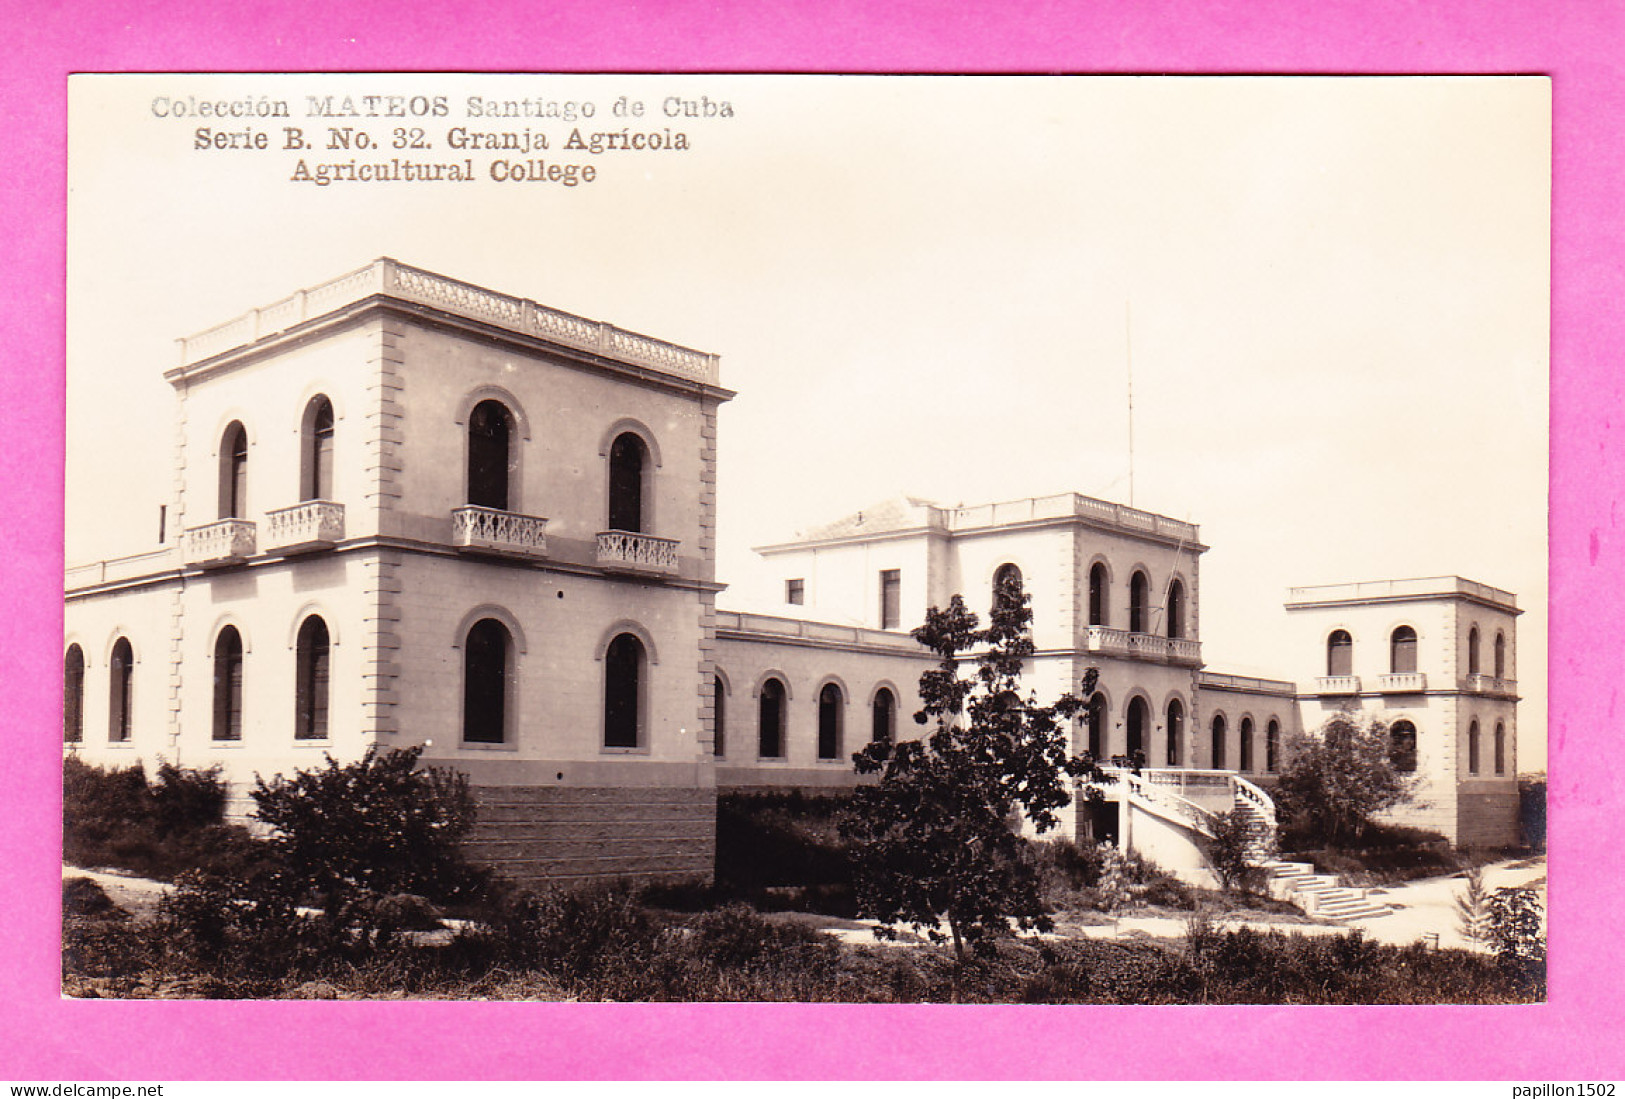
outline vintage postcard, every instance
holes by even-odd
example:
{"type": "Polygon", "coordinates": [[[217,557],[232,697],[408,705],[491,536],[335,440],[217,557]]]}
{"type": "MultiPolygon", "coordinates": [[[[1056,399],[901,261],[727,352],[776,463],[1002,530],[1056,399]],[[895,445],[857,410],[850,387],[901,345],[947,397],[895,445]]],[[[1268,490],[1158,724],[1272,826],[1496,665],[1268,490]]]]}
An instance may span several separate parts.
{"type": "Polygon", "coordinates": [[[68,87],[64,990],[68,997],[1138,1003],[1530,1003],[1544,1000],[1551,84],[1543,77],[1174,78],[235,73],[72,76],[68,87]]]}

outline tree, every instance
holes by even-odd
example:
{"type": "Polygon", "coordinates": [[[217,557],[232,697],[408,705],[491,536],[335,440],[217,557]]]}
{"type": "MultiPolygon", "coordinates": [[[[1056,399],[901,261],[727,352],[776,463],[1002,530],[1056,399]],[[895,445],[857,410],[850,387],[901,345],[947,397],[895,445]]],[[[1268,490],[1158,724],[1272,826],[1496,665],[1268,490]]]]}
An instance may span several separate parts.
{"type": "MultiPolygon", "coordinates": [[[[880,775],[877,784],[860,787],[841,832],[854,843],[854,877],[860,913],[880,921],[879,936],[895,938],[897,923],[909,924],[938,943],[951,938],[961,963],[968,948],[986,954],[1013,920],[1020,929],[1048,929],[1035,862],[1017,827],[1023,815],[1040,834],[1057,825],[1058,811],[1069,803],[1068,778],[1104,779],[1091,758],[1069,756],[1065,724],[1086,708],[1081,698],[1068,693],[1047,707],[1019,691],[1023,659],[1034,651],[1028,630],[1032,615],[1019,578],[1005,577],[998,586],[987,630],[956,594],[945,611],[933,607],[913,636],[940,656],[940,664],[920,676],[920,693],[925,706],[914,719],[936,727],[924,740],[871,744],[852,758],[859,774],[880,775]],[[984,645],[973,678],[961,678],[959,654],[984,645]]],[[[1080,692],[1086,698],[1094,688],[1096,671],[1090,668],[1080,692]]]]}
{"type": "Polygon", "coordinates": [[[462,858],[460,843],[474,822],[475,805],[464,774],[417,767],[421,746],[380,752],[371,747],[360,761],[342,765],[328,756],[325,766],[274,778],[270,784],[259,778],[251,795],[257,806],[256,816],[276,831],[272,842],[289,878],[324,900],[330,919],[350,919],[352,906],[368,906],[381,897],[417,893],[435,899],[451,899],[475,884],[475,876],[462,858]]]}
{"type": "Polygon", "coordinates": [[[1261,840],[1259,827],[1251,816],[1243,811],[1233,809],[1213,816],[1213,834],[1204,845],[1210,862],[1223,890],[1229,892],[1237,890],[1255,891],[1262,876],[1262,872],[1255,859],[1266,853],[1259,850],[1261,840]]]}
{"type": "Polygon", "coordinates": [[[1287,740],[1287,761],[1277,786],[1276,801],[1287,817],[1305,821],[1318,840],[1335,845],[1358,844],[1373,816],[1410,799],[1413,783],[1391,763],[1389,728],[1380,718],[1361,721],[1347,712],[1332,717],[1314,734],[1297,734],[1287,740]]]}

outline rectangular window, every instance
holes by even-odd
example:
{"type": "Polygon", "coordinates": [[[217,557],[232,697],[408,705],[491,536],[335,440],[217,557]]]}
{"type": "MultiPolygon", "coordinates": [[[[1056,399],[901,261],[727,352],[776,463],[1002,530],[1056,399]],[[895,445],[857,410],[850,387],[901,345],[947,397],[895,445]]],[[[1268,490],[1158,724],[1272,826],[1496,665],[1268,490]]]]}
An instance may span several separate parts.
{"type": "Polygon", "coordinates": [[[795,578],[786,580],[786,594],[785,599],[786,603],[794,605],[803,605],[805,601],[805,579],[795,578]]]}
{"type": "Polygon", "coordinates": [[[899,627],[901,622],[900,601],[901,589],[900,570],[883,570],[880,574],[880,621],[882,629],[894,629],[899,627]]]}

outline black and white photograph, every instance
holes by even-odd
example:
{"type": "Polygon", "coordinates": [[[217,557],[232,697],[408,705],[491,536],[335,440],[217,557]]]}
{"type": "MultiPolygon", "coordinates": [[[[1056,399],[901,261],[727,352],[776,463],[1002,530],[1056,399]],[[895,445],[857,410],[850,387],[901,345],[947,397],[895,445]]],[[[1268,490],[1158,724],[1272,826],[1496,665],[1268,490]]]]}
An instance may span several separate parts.
{"type": "Polygon", "coordinates": [[[1552,98],[1546,77],[1214,77],[85,73],[68,80],[62,995],[74,998],[1069,1004],[1526,1004],[1546,1001],[1547,529],[1552,98]]]}

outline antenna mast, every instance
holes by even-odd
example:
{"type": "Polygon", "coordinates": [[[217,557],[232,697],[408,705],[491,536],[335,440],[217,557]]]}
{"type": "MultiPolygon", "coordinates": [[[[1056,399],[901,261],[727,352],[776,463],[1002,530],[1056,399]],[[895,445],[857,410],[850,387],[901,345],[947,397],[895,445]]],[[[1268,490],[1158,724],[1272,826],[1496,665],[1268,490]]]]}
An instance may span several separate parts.
{"type": "Polygon", "coordinates": [[[1134,507],[1134,428],[1132,374],[1132,347],[1131,302],[1125,299],[1125,338],[1127,369],[1128,454],[1128,485],[1129,505],[1134,507]]]}

